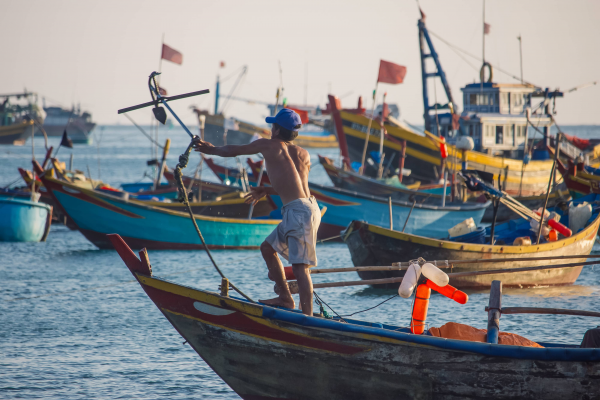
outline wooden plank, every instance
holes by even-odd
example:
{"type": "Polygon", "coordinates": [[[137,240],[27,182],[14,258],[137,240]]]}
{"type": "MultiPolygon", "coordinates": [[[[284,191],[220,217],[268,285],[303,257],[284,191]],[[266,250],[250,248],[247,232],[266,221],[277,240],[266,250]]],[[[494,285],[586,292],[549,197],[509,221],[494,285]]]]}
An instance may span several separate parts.
{"type": "Polygon", "coordinates": [[[492,283],[490,290],[488,317],[487,339],[487,343],[498,344],[499,326],[502,292],[502,285],[501,281],[495,280],[492,283]]]}
{"type": "MultiPolygon", "coordinates": [[[[560,309],[554,308],[547,308],[525,307],[505,307],[500,310],[502,314],[547,314],[570,315],[583,316],[600,317],[600,312],[587,311],[581,310],[560,309]]],[[[489,311],[489,307],[485,307],[485,311],[489,311]]]]}

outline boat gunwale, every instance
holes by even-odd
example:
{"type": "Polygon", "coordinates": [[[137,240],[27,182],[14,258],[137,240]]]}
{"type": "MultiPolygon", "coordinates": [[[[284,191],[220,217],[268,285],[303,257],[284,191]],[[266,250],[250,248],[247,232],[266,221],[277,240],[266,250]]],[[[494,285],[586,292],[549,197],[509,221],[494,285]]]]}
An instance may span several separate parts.
{"type": "MultiPolygon", "coordinates": [[[[315,188],[318,191],[331,191],[348,196],[355,197],[380,203],[388,204],[388,198],[381,197],[357,192],[332,186],[326,186],[314,183],[309,181],[309,189],[315,188]]],[[[462,203],[458,206],[438,206],[427,204],[421,204],[415,203],[414,208],[442,211],[469,211],[485,209],[492,203],[489,200],[484,203],[462,203]]],[[[392,204],[398,206],[412,208],[414,203],[392,199],[392,204]]]]}
{"type": "Polygon", "coordinates": [[[51,206],[47,204],[38,202],[34,202],[30,200],[25,200],[14,197],[4,196],[0,196],[0,203],[3,203],[18,204],[26,206],[39,207],[45,209],[49,212],[51,208],[51,206]]]}

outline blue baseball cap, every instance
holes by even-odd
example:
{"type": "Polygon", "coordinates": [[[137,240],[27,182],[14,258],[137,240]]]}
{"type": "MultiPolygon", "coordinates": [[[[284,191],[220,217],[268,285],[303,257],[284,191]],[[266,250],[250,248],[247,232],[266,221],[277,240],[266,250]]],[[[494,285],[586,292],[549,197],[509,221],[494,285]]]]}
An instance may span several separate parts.
{"type": "Polygon", "coordinates": [[[296,112],[292,110],[287,108],[282,108],[275,117],[268,117],[264,120],[268,123],[276,123],[286,129],[293,131],[299,131],[295,127],[302,124],[301,118],[296,112]]]}

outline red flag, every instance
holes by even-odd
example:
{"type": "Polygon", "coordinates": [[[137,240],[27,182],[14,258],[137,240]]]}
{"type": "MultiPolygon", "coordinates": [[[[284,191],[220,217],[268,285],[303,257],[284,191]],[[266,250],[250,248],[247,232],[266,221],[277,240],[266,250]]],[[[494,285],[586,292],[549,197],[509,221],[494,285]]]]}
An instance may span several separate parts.
{"type": "Polygon", "coordinates": [[[484,34],[488,34],[490,33],[491,25],[484,22],[484,34]]]}
{"type": "Polygon", "coordinates": [[[166,89],[163,88],[159,86],[158,89],[159,92],[161,96],[167,96],[167,92],[166,89]]]}
{"type": "Polygon", "coordinates": [[[426,16],[422,10],[421,10],[419,6],[419,10],[421,15],[421,20],[424,22],[426,18],[426,16]]]}
{"type": "Polygon", "coordinates": [[[163,43],[162,48],[162,53],[161,58],[172,62],[181,65],[183,57],[181,53],[175,50],[167,45],[163,43]]]}
{"type": "Polygon", "coordinates": [[[308,111],[298,109],[290,107],[285,107],[294,111],[300,116],[302,124],[306,124],[309,122],[309,118],[308,111]]]}
{"type": "Polygon", "coordinates": [[[220,63],[220,68],[224,68],[225,67],[225,63],[226,62],[222,61],[220,63]]]}
{"type": "Polygon", "coordinates": [[[406,74],[406,67],[386,61],[380,59],[380,64],[379,73],[377,81],[378,82],[393,84],[397,84],[402,83],[404,78],[406,74]]]}

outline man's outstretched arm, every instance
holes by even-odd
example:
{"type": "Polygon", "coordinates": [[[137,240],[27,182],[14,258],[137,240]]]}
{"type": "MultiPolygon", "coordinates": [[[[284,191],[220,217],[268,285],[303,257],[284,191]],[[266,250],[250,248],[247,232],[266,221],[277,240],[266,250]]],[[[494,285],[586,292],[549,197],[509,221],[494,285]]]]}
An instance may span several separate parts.
{"type": "Polygon", "coordinates": [[[244,145],[237,145],[215,146],[208,142],[200,140],[197,140],[194,145],[194,149],[199,152],[206,154],[224,157],[234,157],[242,155],[249,155],[261,153],[264,148],[264,143],[267,139],[259,139],[251,143],[244,145]]]}

